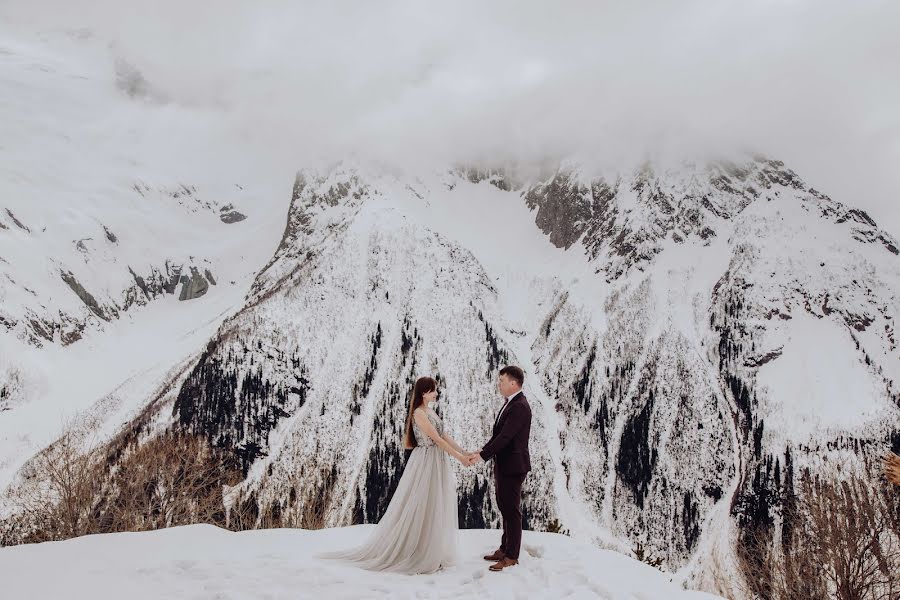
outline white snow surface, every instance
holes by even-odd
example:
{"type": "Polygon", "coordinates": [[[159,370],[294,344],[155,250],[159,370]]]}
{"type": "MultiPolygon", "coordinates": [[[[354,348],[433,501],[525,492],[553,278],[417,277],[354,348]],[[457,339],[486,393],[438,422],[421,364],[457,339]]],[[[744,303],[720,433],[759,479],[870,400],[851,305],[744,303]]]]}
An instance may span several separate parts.
{"type": "Polygon", "coordinates": [[[879,401],[880,387],[858,358],[846,352],[846,347],[852,343],[846,328],[830,319],[818,319],[805,313],[797,313],[780,358],[760,367],[758,382],[768,391],[767,398],[770,404],[765,413],[778,417],[773,420],[779,430],[789,429],[796,438],[811,437],[818,432],[858,427],[883,416],[883,406],[879,401]]]}
{"type": "Polygon", "coordinates": [[[525,531],[520,564],[495,574],[481,556],[494,550],[501,533],[491,530],[461,530],[460,563],[430,575],[407,575],[366,571],[347,563],[314,558],[315,554],[359,544],[373,530],[373,525],[317,530],[281,529],[232,532],[207,525],[195,525],[150,532],[95,535],[58,542],[0,548],[0,578],[4,583],[4,595],[21,600],[41,600],[66,597],[72,600],[165,599],[275,599],[438,598],[546,599],[666,600],[711,599],[719,596],[681,589],[661,571],[612,551],[601,550],[559,534],[525,531]]]}

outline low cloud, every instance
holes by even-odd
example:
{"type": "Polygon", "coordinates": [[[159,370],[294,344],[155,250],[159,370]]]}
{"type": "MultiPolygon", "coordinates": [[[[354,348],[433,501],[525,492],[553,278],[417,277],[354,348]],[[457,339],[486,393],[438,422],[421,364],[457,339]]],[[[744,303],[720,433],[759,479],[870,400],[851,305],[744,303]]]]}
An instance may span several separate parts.
{"type": "Polygon", "coordinates": [[[7,24],[42,31],[88,32],[106,44],[113,60],[132,65],[147,93],[183,106],[222,112],[226,122],[279,160],[300,161],[354,154],[394,161],[531,161],[574,153],[627,163],[647,156],[712,156],[744,148],[783,159],[812,185],[842,201],[865,209],[897,236],[900,232],[900,76],[899,2],[815,0],[584,2],[417,2],[160,1],[149,3],[104,0],[24,2],[12,0],[1,10],[7,24]]]}

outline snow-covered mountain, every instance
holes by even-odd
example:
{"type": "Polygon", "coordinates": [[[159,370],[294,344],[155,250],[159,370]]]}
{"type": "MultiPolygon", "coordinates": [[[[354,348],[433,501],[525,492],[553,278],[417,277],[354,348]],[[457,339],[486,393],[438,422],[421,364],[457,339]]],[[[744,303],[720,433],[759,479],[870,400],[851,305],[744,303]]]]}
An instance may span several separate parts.
{"type": "MultiPolygon", "coordinates": [[[[900,269],[895,242],[862,213],[842,206],[806,186],[781,163],[757,157],[736,163],[686,164],[660,171],[649,165],[609,180],[569,163],[542,181],[518,185],[495,173],[455,169],[414,177],[347,165],[297,175],[282,241],[249,290],[244,307],[224,322],[200,355],[157,398],[135,427],[151,431],[173,424],[203,435],[241,457],[247,478],[230,496],[279,521],[303,522],[314,509],[328,526],[377,521],[402,470],[400,436],[410,384],[419,374],[436,374],[443,384],[441,411],[456,440],[473,449],[483,443],[498,405],[493,379],[502,363],[521,363],[528,373],[526,390],[536,408],[532,448],[535,470],[527,481],[526,521],[541,530],[553,520],[600,545],[629,549],[639,544],[668,567],[702,580],[706,561],[741,526],[769,518],[787,483],[780,473],[836,447],[862,452],[897,440],[897,349],[893,334],[900,269]]],[[[460,470],[460,522],[467,527],[498,526],[488,470],[460,470]]]]}
{"type": "MultiPolygon", "coordinates": [[[[719,161],[654,163],[609,172],[572,159],[538,175],[487,166],[402,170],[349,161],[321,168],[302,168],[293,181],[228,164],[175,164],[164,158],[167,140],[157,134],[197,121],[143,93],[137,106],[131,86],[112,86],[95,99],[96,85],[77,84],[109,75],[83,71],[83,62],[37,57],[12,48],[0,54],[24,87],[43,97],[65,88],[69,130],[14,122],[18,151],[3,150],[0,219],[0,484],[11,482],[24,462],[60,432],[59,416],[78,418],[102,440],[135,441],[182,428],[200,434],[239,458],[246,478],[227,496],[275,522],[333,526],[377,521],[402,471],[401,431],[412,380],[429,373],[442,381],[440,409],[454,438],[473,450],[484,442],[501,400],[495,389],[496,371],[505,363],[522,365],[535,418],[531,449],[535,469],[526,482],[525,518],[535,530],[557,521],[576,537],[627,552],[639,545],[695,585],[711,587],[710,565],[730,555],[730,544],[748,525],[771,520],[797,469],[831,453],[866,454],[900,442],[900,364],[894,325],[900,311],[900,245],[863,212],[831,200],[778,161],[755,155],[719,161]],[[90,120],[124,128],[123,139],[82,140],[90,120]],[[84,146],[83,162],[55,164],[39,156],[45,146],[73,157],[84,146]]],[[[460,523],[467,527],[498,526],[489,470],[459,470],[460,523]]]]}
{"type": "Polygon", "coordinates": [[[212,139],[225,138],[219,122],[190,110],[133,97],[115,75],[123,67],[81,39],[53,39],[42,45],[4,34],[0,41],[0,63],[3,73],[0,101],[4,107],[0,148],[0,485],[5,486],[24,460],[51,441],[68,422],[102,398],[111,426],[116,428],[146,402],[148,394],[169,369],[201,347],[228,313],[239,309],[256,273],[276,248],[289,199],[290,179],[279,182],[262,174],[236,145],[225,139],[213,154],[206,146],[212,139]]]}

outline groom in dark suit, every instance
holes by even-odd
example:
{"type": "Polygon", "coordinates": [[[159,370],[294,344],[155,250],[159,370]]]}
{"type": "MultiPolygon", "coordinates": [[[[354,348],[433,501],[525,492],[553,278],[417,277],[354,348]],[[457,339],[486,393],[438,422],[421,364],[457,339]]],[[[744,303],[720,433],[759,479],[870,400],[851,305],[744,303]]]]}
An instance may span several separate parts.
{"type": "Polygon", "coordinates": [[[498,571],[518,563],[522,533],[521,491],[524,481],[531,468],[529,449],[528,445],[531,425],[531,408],[522,390],[524,371],[516,366],[505,366],[499,373],[499,390],[507,400],[496,417],[491,438],[480,451],[469,456],[468,463],[473,464],[494,458],[494,470],[496,499],[503,521],[503,534],[500,548],[484,558],[496,563],[490,566],[490,571],[498,571]]]}

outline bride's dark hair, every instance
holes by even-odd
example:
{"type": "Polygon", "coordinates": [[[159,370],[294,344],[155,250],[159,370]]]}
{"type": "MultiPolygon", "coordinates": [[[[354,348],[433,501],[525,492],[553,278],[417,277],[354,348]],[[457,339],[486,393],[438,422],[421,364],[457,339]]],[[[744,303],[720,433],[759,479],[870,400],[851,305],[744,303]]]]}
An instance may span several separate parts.
{"type": "Polygon", "coordinates": [[[436,390],[437,382],[432,377],[420,377],[416,382],[413,389],[408,416],[405,429],[405,448],[414,448],[418,446],[412,431],[413,422],[413,414],[415,410],[423,404],[423,398],[424,394],[436,390]]]}

